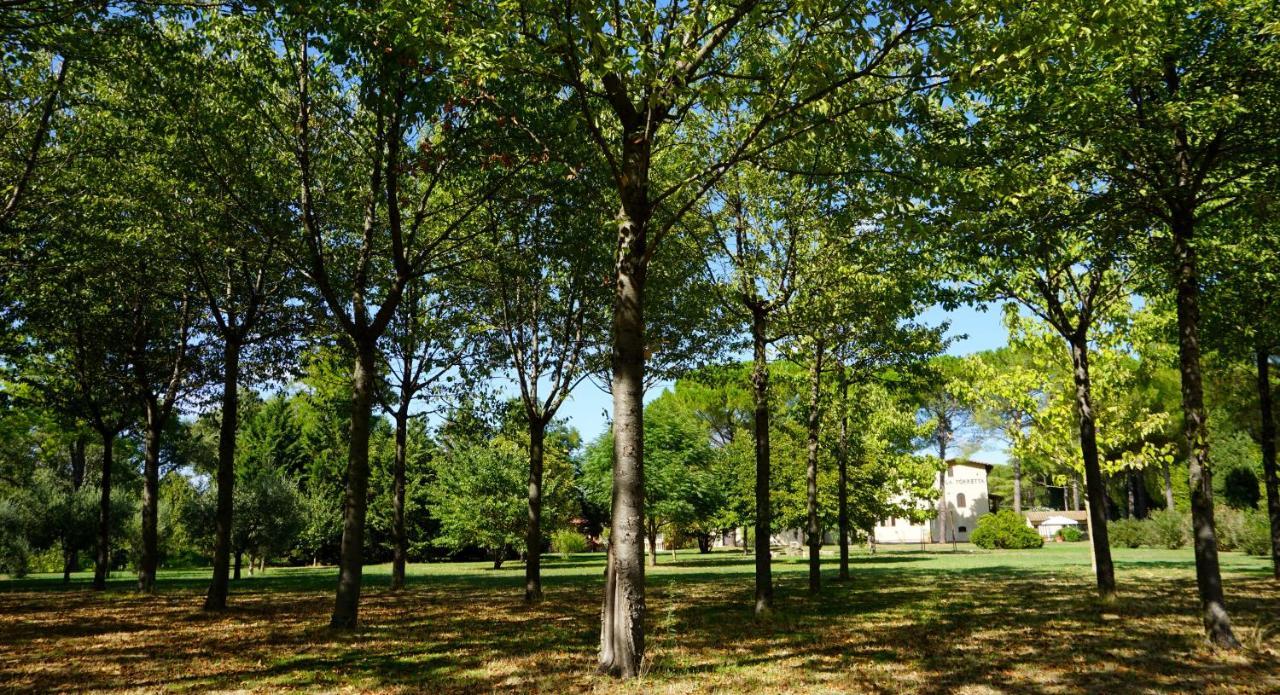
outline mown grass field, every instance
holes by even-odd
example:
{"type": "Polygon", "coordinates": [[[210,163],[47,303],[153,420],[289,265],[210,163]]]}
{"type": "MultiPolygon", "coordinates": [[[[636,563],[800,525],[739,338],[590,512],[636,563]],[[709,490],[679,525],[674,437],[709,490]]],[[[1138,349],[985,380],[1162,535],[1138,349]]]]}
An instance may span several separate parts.
{"type": "Polygon", "coordinates": [[[603,557],[549,558],[544,570],[547,600],[533,607],[522,604],[522,565],[512,562],[496,572],[483,563],[413,564],[408,589],[391,594],[387,566],[367,567],[360,630],[334,633],[326,627],[336,575],[332,568],[277,569],[233,583],[233,611],[211,616],[199,610],[208,573],[165,571],[156,597],[132,593],[132,576],[119,575],[105,594],[87,591],[87,577],[63,586],[60,575],[0,582],[0,689],[15,691],[116,691],[561,692],[1033,692],[1280,692],[1280,591],[1264,559],[1223,553],[1224,583],[1244,652],[1216,653],[1201,639],[1191,550],[1117,550],[1120,603],[1104,607],[1094,603],[1087,545],[1059,544],[1028,551],[884,549],[856,554],[851,582],[836,583],[834,557],[827,559],[824,592],[810,598],[802,558],[776,559],[777,614],[767,621],[752,617],[752,559],[736,553],[664,555],[648,575],[648,662],[644,679],[623,683],[593,675],[603,557]]]}

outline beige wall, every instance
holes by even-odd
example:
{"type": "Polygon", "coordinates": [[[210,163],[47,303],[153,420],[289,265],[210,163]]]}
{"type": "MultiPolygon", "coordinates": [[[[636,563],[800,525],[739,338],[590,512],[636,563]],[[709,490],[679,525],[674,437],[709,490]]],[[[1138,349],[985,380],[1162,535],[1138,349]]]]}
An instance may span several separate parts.
{"type": "MultiPolygon", "coordinates": [[[[950,542],[953,538],[960,542],[967,542],[976,525],[978,517],[990,512],[987,484],[987,471],[985,465],[953,464],[946,473],[946,489],[948,517],[947,532],[944,537],[937,515],[924,524],[912,524],[905,518],[885,520],[875,527],[876,541],[882,543],[950,542]]],[[[918,501],[919,508],[935,510],[939,507],[937,501],[918,501]]],[[[939,487],[935,481],[934,490],[939,487]]]]}

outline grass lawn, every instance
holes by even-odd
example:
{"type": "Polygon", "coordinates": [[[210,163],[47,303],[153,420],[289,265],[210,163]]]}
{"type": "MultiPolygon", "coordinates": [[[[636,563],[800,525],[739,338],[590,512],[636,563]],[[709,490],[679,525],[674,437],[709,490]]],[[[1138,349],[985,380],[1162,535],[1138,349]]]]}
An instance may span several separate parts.
{"type": "Polygon", "coordinates": [[[64,587],[59,575],[0,582],[0,690],[274,691],[285,690],[443,692],[539,691],[648,692],[1280,692],[1280,590],[1264,559],[1224,552],[1222,560],[1229,607],[1245,652],[1217,654],[1202,640],[1191,550],[1116,550],[1121,599],[1115,606],[1096,606],[1087,545],[1078,542],[1025,551],[884,549],[855,554],[850,582],[836,583],[834,557],[826,558],[823,593],[809,597],[803,558],[776,558],[777,615],[766,621],[752,617],[752,559],[736,553],[662,555],[648,580],[647,673],[640,681],[621,683],[593,675],[604,557],[549,558],[544,568],[547,600],[533,607],[523,605],[523,567],[514,562],[495,572],[485,563],[412,564],[406,591],[388,592],[389,566],[367,567],[360,630],[336,633],[326,629],[336,575],[332,568],[277,569],[233,583],[232,611],[212,616],[199,611],[208,572],[162,571],[158,596],[144,597],[131,592],[132,577],[120,574],[105,594],[87,591],[87,575],[64,587]]]}

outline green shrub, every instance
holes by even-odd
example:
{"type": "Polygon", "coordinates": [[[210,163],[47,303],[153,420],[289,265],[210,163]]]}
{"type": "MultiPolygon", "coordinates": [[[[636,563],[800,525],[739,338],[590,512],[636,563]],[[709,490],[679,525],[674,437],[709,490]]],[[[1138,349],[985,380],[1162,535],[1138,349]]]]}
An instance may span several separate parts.
{"type": "Polygon", "coordinates": [[[560,554],[562,558],[567,559],[571,554],[585,552],[588,547],[587,539],[580,533],[572,529],[561,529],[554,532],[551,537],[551,546],[554,552],[560,554]]]}
{"type": "Polygon", "coordinates": [[[1270,554],[1271,548],[1270,522],[1266,513],[1262,511],[1255,511],[1247,513],[1239,545],[1239,549],[1250,555],[1266,556],[1270,554]]]}
{"type": "Polygon", "coordinates": [[[1190,518],[1174,510],[1163,510],[1152,514],[1144,523],[1148,526],[1148,542],[1155,546],[1170,549],[1177,549],[1185,546],[1190,537],[1190,518]]]}
{"type": "Polygon", "coordinates": [[[1110,547],[1120,547],[1135,548],[1151,544],[1148,526],[1141,521],[1134,519],[1120,519],[1107,523],[1108,539],[1110,547]]]}
{"type": "Polygon", "coordinates": [[[1223,551],[1240,550],[1246,533],[1246,518],[1244,512],[1225,505],[1216,505],[1215,510],[1215,529],[1218,548],[1223,551]]]}
{"type": "Polygon", "coordinates": [[[1085,536],[1084,532],[1076,527],[1070,526],[1059,529],[1055,535],[1064,542],[1079,542],[1084,540],[1085,536]]]}
{"type": "Polygon", "coordinates": [[[977,525],[970,538],[974,544],[986,549],[1017,549],[1038,548],[1043,546],[1044,541],[1035,530],[1028,526],[1024,518],[1011,510],[1003,510],[993,514],[988,514],[979,518],[977,525]]]}

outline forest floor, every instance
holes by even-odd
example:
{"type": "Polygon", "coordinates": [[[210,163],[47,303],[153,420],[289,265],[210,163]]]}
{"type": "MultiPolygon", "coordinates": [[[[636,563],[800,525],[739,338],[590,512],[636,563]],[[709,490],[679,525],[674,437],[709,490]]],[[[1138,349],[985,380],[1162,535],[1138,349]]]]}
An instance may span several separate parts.
{"type": "Polygon", "coordinates": [[[647,665],[642,679],[624,683],[594,675],[603,556],[549,557],[544,567],[547,598],[533,607],[523,604],[523,566],[514,561],[495,571],[480,563],[412,564],[408,588],[396,594],[388,590],[389,566],[368,567],[358,630],[335,632],[326,628],[336,578],[333,568],[276,568],[233,583],[232,610],[214,616],[199,611],[208,571],[166,571],[154,597],[135,594],[131,578],[120,573],[106,593],[89,592],[85,577],[64,586],[59,575],[0,582],[0,691],[173,691],[480,692],[505,691],[570,692],[1033,692],[1280,692],[1280,584],[1271,579],[1267,561],[1232,552],[1221,555],[1228,603],[1244,651],[1217,653],[1202,638],[1191,550],[1119,550],[1115,552],[1121,599],[1108,607],[1095,603],[1087,544],[1077,543],[1024,551],[884,549],[854,555],[850,582],[836,582],[834,557],[825,558],[822,593],[807,595],[807,569],[802,558],[775,559],[776,613],[765,621],[752,616],[752,559],[735,552],[663,554],[648,575],[647,665]]]}

